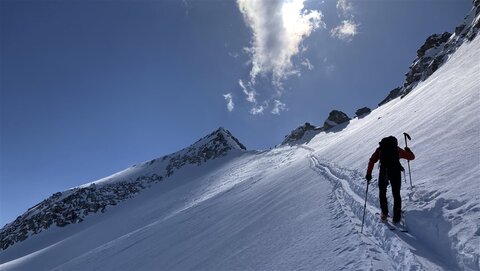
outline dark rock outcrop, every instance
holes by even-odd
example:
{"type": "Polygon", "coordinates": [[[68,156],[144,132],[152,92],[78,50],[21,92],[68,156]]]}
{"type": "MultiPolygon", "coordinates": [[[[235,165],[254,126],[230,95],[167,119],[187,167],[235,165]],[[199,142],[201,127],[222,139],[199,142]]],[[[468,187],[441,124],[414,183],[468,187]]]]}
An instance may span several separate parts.
{"type": "Polygon", "coordinates": [[[344,112],[336,110],[332,110],[329,114],[328,118],[325,121],[323,126],[323,130],[327,130],[339,124],[341,124],[350,121],[350,119],[344,112]]]}
{"type": "Polygon", "coordinates": [[[356,117],[360,117],[368,114],[371,113],[371,109],[367,107],[365,107],[358,109],[355,113],[356,117]]]}

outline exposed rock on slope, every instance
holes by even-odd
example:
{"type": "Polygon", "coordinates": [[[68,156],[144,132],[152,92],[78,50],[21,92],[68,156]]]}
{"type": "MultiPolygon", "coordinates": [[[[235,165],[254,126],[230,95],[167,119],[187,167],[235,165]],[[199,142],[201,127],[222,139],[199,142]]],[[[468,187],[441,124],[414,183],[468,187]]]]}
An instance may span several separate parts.
{"type": "Polygon", "coordinates": [[[419,83],[425,80],[447,61],[449,55],[450,55],[465,42],[472,41],[476,36],[480,28],[480,0],[474,1],[474,6],[468,16],[466,16],[462,24],[458,26],[453,34],[446,32],[442,34],[436,34],[429,36],[417,52],[417,56],[409,68],[409,70],[406,74],[406,78],[403,86],[393,89],[384,100],[379,103],[380,106],[400,96],[405,96],[419,83]]]}
{"type": "Polygon", "coordinates": [[[328,118],[325,121],[323,126],[323,130],[327,130],[339,124],[341,124],[350,120],[350,119],[344,112],[336,110],[332,110],[329,114],[328,118]]]}
{"type": "Polygon", "coordinates": [[[306,134],[312,134],[313,136],[313,131],[317,129],[316,127],[307,122],[307,123],[304,124],[298,127],[289,134],[290,135],[285,136],[285,138],[281,145],[292,144],[296,143],[303,139],[308,135],[306,134]]]}
{"type": "Polygon", "coordinates": [[[371,113],[371,109],[367,107],[365,107],[358,109],[355,113],[355,114],[358,118],[359,117],[366,115],[370,113],[371,113]]]}

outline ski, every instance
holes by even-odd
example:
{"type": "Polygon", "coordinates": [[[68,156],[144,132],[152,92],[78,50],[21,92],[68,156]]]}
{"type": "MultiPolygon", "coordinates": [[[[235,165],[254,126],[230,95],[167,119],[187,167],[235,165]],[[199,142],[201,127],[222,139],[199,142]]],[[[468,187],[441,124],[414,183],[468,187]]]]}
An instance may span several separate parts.
{"type": "Polygon", "coordinates": [[[399,228],[401,232],[408,232],[406,221],[405,215],[405,211],[403,209],[401,212],[401,221],[402,222],[398,223],[398,228],[399,228]]]}
{"type": "Polygon", "coordinates": [[[375,213],[375,214],[379,220],[379,221],[385,225],[390,229],[388,230],[392,230],[392,231],[396,230],[396,228],[393,224],[388,221],[388,219],[386,220],[382,220],[381,218],[381,214],[379,213],[375,213]]]}
{"type": "Polygon", "coordinates": [[[381,217],[380,213],[375,213],[376,217],[377,216],[381,223],[385,224],[389,229],[393,231],[397,230],[401,232],[408,232],[408,229],[407,229],[404,221],[403,220],[399,223],[396,223],[396,224],[388,220],[382,220],[381,217]]]}
{"type": "Polygon", "coordinates": [[[408,232],[408,229],[401,223],[394,224],[392,223],[395,228],[401,232],[408,232]]]}

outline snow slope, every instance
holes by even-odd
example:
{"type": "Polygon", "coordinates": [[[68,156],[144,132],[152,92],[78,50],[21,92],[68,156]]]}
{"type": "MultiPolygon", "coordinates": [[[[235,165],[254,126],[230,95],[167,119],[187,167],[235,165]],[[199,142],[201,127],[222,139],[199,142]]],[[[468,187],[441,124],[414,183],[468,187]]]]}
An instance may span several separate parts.
{"type": "MultiPolygon", "coordinates": [[[[82,222],[62,227],[53,226],[12,245],[0,252],[0,270],[290,270],[294,269],[317,270],[480,270],[480,186],[480,74],[480,41],[478,37],[471,42],[464,44],[433,74],[402,99],[396,99],[362,117],[309,137],[307,142],[290,146],[283,146],[267,151],[240,151],[242,145],[226,136],[229,146],[234,146],[234,150],[196,166],[190,165],[180,168],[162,182],[155,182],[132,197],[106,209],[104,213],[93,213],[84,217],[82,222]],[[363,234],[359,233],[362,219],[366,185],[363,178],[368,160],[382,137],[392,134],[403,141],[402,132],[407,132],[413,137],[409,145],[418,157],[411,162],[413,189],[404,183],[402,193],[409,233],[391,231],[377,220],[374,214],[379,211],[376,181],[370,186],[363,234]]],[[[132,176],[164,172],[166,167],[147,162],[132,169],[132,176]]],[[[98,186],[118,183],[129,175],[128,171],[95,182],[98,186]]],[[[197,151],[210,142],[199,142],[197,151]]],[[[189,152],[187,148],[179,153],[180,157],[189,152]]]]}
{"type": "MultiPolygon", "coordinates": [[[[365,173],[369,157],[374,151],[379,140],[385,136],[394,135],[403,143],[403,132],[408,132],[413,139],[409,144],[418,158],[411,162],[413,190],[409,190],[409,184],[405,184],[402,190],[405,201],[408,222],[411,233],[420,241],[449,261],[454,262],[462,269],[479,270],[480,234],[480,187],[478,182],[480,178],[480,92],[480,40],[478,39],[464,45],[435,73],[427,80],[419,84],[415,90],[404,98],[395,100],[375,110],[365,118],[352,120],[341,132],[322,133],[315,137],[308,145],[315,150],[316,155],[340,168],[345,167],[352,171],[350,176],[357,176],[358,182],[365,173]]],[[[377,202],[376,189],[369,195],[371,205],[377,202]]]]}

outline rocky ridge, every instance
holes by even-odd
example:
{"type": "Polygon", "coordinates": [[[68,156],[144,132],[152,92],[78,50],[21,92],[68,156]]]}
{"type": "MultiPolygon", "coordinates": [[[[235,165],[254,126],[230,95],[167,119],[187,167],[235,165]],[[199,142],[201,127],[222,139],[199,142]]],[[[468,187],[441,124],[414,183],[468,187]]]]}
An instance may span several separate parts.
{"type": "Polygon", "coordinates": [[[293,144],[304,138],[306,134],[314,131],[317,129],[316,127],[307,122],[306,123],[300,126],[295,129],[289,134],[285,136],[285,138],[281,144],[282,145],[293,144]]]}
{"type": "MultiPolygon", "coordinates": [[[[326,131],[340,124],[345,123],[351,120],[346,113],[338,110],[332,110],[329,114],[322,127],[317,127],[312,125],[308,122],[298,127],[289,133],[284,139],[280,145],[289,145],[300,144],[305,142],[314,137],[317,133],[322,131],[326,131]]],[[[357,110],[357,114],[361,115],[370,113],[371,109],[365,107],[357,110]]]]}
{"type": "Polygon", "coordinates": [[[425,43],[421,46],[417,52],[417,56],[409,68],[409,71],[405,74],[406,78],[402,86],[396,88],[390,91],[387,97],[378,104],[380,106],[398,97],[403,97],[413,90],[418,84],[426,79],[442,66],[447,61],[449,56],[459,47],[465,42],[473,41],[480,29],[480,0],[474,0],[474,6],[470,12],[465,18],[462,24],[455,28],[454,33],[446,32],[442,34],[436,34],[432,35],[426,39],[425,43]]]}
{"type": "Polygon", "coordinates": [[[133,197],[145,189],[156,183],[162,182],[187,165],[194,165],[199,166],[211,160],[223,157],[233,151],[241,151],[246,150],[245,146],[241,143],[227,130],[220,128],[186,148],[176,153],[152,160],[125,170],[126,173],[120,176],[113,175],[101,180],[65,191],[56,193],[31,208],[12,222],[4,226],[0,232],[0,250],[4,250],[15,243],[23,241],[32,235],[37,234],[53,226],[63,227],[68,225],[82,222],[86,216],[99,212],[105,212],[108,206],[114,206],[121,202],[133,197]]]}

